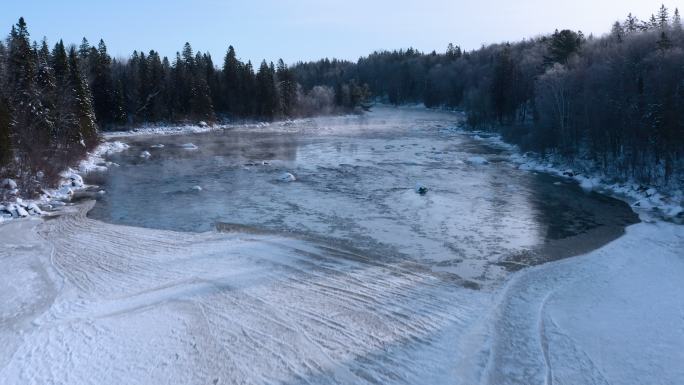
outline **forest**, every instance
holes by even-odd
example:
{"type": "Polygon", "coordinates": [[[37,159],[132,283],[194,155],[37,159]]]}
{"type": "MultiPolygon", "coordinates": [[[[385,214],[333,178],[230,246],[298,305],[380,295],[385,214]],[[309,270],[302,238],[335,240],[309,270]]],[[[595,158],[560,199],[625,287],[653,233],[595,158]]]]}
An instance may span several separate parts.
{"type": "Polygon", "coordinates": [[[281,59],[275,64],[262,61],[256,70],[250,62],[242,62],[231,45],[219,67],[208,53],[194,52],[189,42],[171,60],[152,50],[147,53],[135,51],[125,60],[110,57],[104,40],[93,46],[84,38],[80,45],[66,45],[60,40],[51,48],[46,40],[32,42],[25,19],[21,18],[0,47],[0,177],[12,176],[29,195],[57,181],[60,171],[78,161],[99,142],[99,132],[146,124],[188,122],[221,122],[248,119],[265,120],[345,112],[367,105],[369,100],[397,105],[422,103],[427,107],[465,110],[468,127],[500,133],[508,141],[519,145],[523,150],[589,162],[606,174],[622,180],[632,179],[646,184],[683,186],[684,171],[684,34],[678,9],[672,12],[664,5],[645,22],[630,14],[625,20],[615,22],[609,34],[599,37],[565,29],[525,40],[488,45],[468,52],[451,43],[443,53],[424,53],[414,49],[375,52],[354,62],[326,58],[315,62],[299,62],[289,67],[281,59]]]}
{"type": "Polygon", "coordinates": [[[684,178],[684,37],[679,11],[672,12],[664,5],[645,22],[630,14],[623,20],[614,23],[609,34],[600,37],[586,36],[580,31],[562,30],[518,42],[493,44],[468,52],[451,43],[444,53],[423,53],[413,49],[377,52],[353,62],[326,59],[311,63],[299,63],[292,67],[298,81],[307,89],[322,84],[338,90],[344,84],[367,84],[372,95],[382,101],[396,105],[422,103],[426,106],[458,109],[466,112],[468,127],[499,132],[507,141],[520,145],[523,150],[556,155],[566,159],[589,161],[606,175],[622,180],[632,179],[645,184],[683,186],[684,178]]]}
{"type": "Polygon", "coordinates": [[[172,61],[152,50],[146,53],[134,51],[129,58],[117,60],[109,55],[104,40],[92,46],[85,37],[80,45],[66,45],[60,40],[51,49],[45,38],[41,42],[31,41],[26,21],[22,18],[13,27],[5,42],[0,42],[0,176],[16,179],[24,192],[37,195],[43,187],[56,183],[61,171],[77,162],[98,143],[100,131],[127,129],[144,124],[191,122],[211,123],[246,119],[265,120],[353,110],[367,95],[361,87],[344,84],[336,97],[332,89],[324,86],[312,87],[304,93],[286,64],[280,59],[276,65],[263,61],[255,71],[251,62],[241,62],[232,46],[228,47],[221,69],[215,65],[210,54],[195,52],[188,42],[172,61]]]}

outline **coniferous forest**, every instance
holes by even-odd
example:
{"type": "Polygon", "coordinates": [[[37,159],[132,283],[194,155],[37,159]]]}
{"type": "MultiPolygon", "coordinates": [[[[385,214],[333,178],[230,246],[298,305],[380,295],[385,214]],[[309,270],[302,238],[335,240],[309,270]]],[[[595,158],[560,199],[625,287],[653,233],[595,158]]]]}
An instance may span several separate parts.
{"type": "Polygon", "coordinates": [[[644,22],[630,14],[624,20],[615,22],[610,33],[603,37],[585,36],[579,31],[564,30],[514,43],[493,44],[467,53],[451,43],[445,53],[422,53],[414,49],[377,52],[353,62],[323,60],[313,63],[300,63],[292,68],[299,82],[306,88],[324,84],[337,89],[343,84],[367,84],[372,94],[390,104],[423,103],[428,107],[445,107],[465,110],[469,127],[492,130],[501,133],[505,139],[531,151],[554,154],[569,159],[582,159],[591,162],[607,174],[623,180],[632,179],[642,183],[684,185],[684,37],[679,11],[662,7],[644,22]]]}
{"type": "Polygon", "coordinates": [[[281,60],[276,64],[262,61],[257,68],[240,60],[231,45],[219,66],[208,53],[194,52],[189,42],[171,60],[154,51],[135,52],[125,60],[110,57],[104,40],[92,45],[84,38],[79,46],[32,40],[23,17],[12,29],[5,42],[0,42],[0,172],[18,179],[27,193],[56,181],[59,171],[74,163],[99,142],[98,132],[152,123],[199,122],[211,123],[244,119],[266,120],[354,110],[371,99],[393,104],[423,103],[428,107],[464,109],[469,127],[494,130],[526,150],[591,161],[608,175],[653,184],[682,184],[684,165],[684,34],[678,9],[672,12],[663,6],[645,22],[631,15],[613,25],[611,33],[601,37],[585,36],[581,31],[563,30],[514,43],[491,44],[468,52],[450,43],[445,53],[423,53],[414,49],[376,52],[355,62],[327,59],[288,66],[281,60]]]}
{"type": "Polygon", "coordinates": [[[5,43],[0,42],[0,173],[16,178],[26,192],[31,193],[56,181],[60,171],[78,161],[97,144],[99,131],[130,128],[140,124],[160,123],[233,121],[237,119],[253,119],[266,120],[351,110],[368,96],[361,87],[344,84],[344,91],[354,97],[344,97],[345,103],[335,104],[334,91],[328,87],[314,87],[304,94],[292,72],[281,59],[276,65],[262,61],[256,70],[251,63],[239,60],[233,47],[229,47],[220,68],[216,66],[208,53],[194,52],[188,42],[172,61],[152,50],[147,54],[135,51],[127,60],[116,60],[109,55],[104,40],[93,46],[84,38],[80,45],[66,45],[60,40],[51,48],[45,38],[40,42],[32,41],[25,21],[22,17],[11,31],[5,43]]]}

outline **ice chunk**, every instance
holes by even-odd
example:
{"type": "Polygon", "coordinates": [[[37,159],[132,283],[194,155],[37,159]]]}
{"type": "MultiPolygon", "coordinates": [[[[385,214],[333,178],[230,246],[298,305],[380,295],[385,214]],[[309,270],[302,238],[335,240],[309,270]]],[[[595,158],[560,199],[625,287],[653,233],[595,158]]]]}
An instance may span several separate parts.
{"type": "Polygon", "coordinates": [[[288,172],[283,172],[278,178],[279,181],[286,182],[291,182],[296,180],[296,177],[292,174],[288,172]]]}
{"type": "Polygon", "coordinates": [[[191,143],[186,143],[180,146],[183,147],[181,148],[188,150],[197,150],[198,148],[195,144],[191,143]]]}
{"type": "Polygon", "coordinates": [[[588,191],[590,191],[594,189],[600,185],[600,181],[595,178],[588,178],[584,177],[586,178],[579,178],[580,186],[583,190],[588,191]]]}
{"type": "Polygon", "coordinates": [[[164,144],[156,144],[149,147],[153,148],[163,148],[165,147],[164,144]]]}
{"type": "Polygon", "coordinates": [[[472,156],[467,159],[467,162],[471,164],[478,165],[485,165],[489,163],[484,157],[480,156],[472,156]]]}
{"type": "Polygon", "coordinates": [[[201,186],[197,185],[196,185],[192,187],[191,186],[191,190],[199,192],[203,190],[201,186]]]}
{"type": "Polygon", "coordinates": [[[151,157],[151,153],[147,151],[143,151],[140,155],[141,158],[147,158],[151,157]]]}

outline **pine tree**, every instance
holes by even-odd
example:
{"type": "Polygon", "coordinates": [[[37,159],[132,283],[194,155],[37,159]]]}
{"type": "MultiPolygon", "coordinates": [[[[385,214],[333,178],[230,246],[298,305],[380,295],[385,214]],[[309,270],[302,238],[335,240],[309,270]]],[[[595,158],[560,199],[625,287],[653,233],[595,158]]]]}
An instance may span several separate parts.
{"type": "Polygon", "coordinates": [[[276,112],[277,103],[276,96],[276,89],[272,69],[272,65],[270,66],[263,60],[256,75],[256,112],[258,116],[270,119],[273,117],[276,112]]]}
{"type": "Polygon", "coordinates": [[[654,29],[658,29],[660,25],[658,21],[658,20],[654,14],[652,14],[647,25],[645,29],[650,29],[648,30],[654,29]]]}
{"type": "Polygon", "coordinates": [[[118,80],[114,89],[114,104],[113,119],[113,123],[121,125],[126,124],[128,120],[128,116],[126,112],[126,107],[125,94],[123,84],[121,80],[118,80]]]}
{"type": "Polygon", "coordinates": [[[159,121],[164,120],[166,108],[164,99],[165,83],[165,70],[159,55],[156,51],[151,50],[148,55],[148,71],[149,93],[148,108],[149,112],[148,117],[151,121],[159,121]]]}
{"type": "Polygon", "coordinates": [[[242,95],[241,102],[241,116],[253,116],[256,112],[256,99],[257,95],[256,84],[256,78],[251,61],[248,61],[245,65],[241,67],[240,95],[242,95]]]}
{"type": "Polygon", "coordinates": [[[641,29],[640,28],[640,21],[630,13],[624,23],[623,28],[626,33],[630,34],[636,32],[641,29]]]}
{"type": "Polygon", "coordinates": [[[616,21],[613,25],[612,29],[611,30],[611,36],[618,42],[622,42],[623,37],[625,33],[625,31],[623,27],[619,22],[620,21],[616,21]]]}
{"type": "Polygon", "coordinates": [[[241,107],[239,105],[241,69],[241,64],[237,58],[233,47],[231,44],[225,56],[222,71],[222,77],[223,107],[229,114],[240,114],[241,107]]]}
{"type": "Polygon", "coordinates": [[[195,67],[194,66],[194,59],[193,50],[189,42],[185,42],[182,53],[183,63],[189,68],[195,67]]]}
{"type": "Polygon", "coordinates": [[[105,42],[101,39],[98,44],[97,51],[91,51],[90,58],[93,64],[91,68],[93,105],[94,110],[97,120],[101,124],[103,128],[115,122],[116,108],[112,74],[111,63],[111,57],[109,56],[105,42]]]}
{"type": "MultiPolygon", "coordinates": [[[[29,40],[29,33],[24,19],[20,18],[16,26],[12,28],[9,41],[8,64],[8,76],[9,104],[12,112],[11,129],[16,140],[14,142],[25,171],[33,167],[43,168],[48,165],[46,161],[49,147],[52,128],[49,110],[43,106],[40,93],[36,80],[38,53],[31,46],[29,40]]],[[[28,185],[29,179],[23,181],[25,188],[34,188],[28,185]]]]}
{"type": "Polygon", "coordinates": [[[54,75],[57,83],[57,87],[63,87],[66,82],[67,82],[69,69],[68,68],[68,63],[66,51],[64,44],[62,40],[60,40],[53,49],[51,57],[51,66],[54,72],[54,75]]]}
{"type": "Polygon", "coordinates": [[[668,28],[669,26],[669,20],[670,20],[668,7],[667,9],[663,3],[660,8],[657,15],[656,24],[659,29],[664,30],[668,28]]]}
{"type": "Polygon", "coordinates": [[[660,39],[657,42],[657,47],[662,51],[668,50],[668,49],[672,48],[672,42],[664,31],[662,31],[660,35],[660,39]]]}
{"type": "Polygon", "coordinates": [[[680,14],[678,8],[675,8],[672,25],[673,25],[673,29],[678,32],[682,32],[682,24],[680,14]]]}
{"type": "Polygon", "coordinates": [[[92,148],[97,142],[98,138],[96,120],[92,105],[92,99],[88,85],[81,73],[79,59],[74,47],[69,52],[70,83],[73,87],[75,96],[73,108],[77,119],[77,125],[68,132],[71,147],[79,145],[85,150],[92,148]]]}
{"type": "Polygon", "coordinates": [[[12,158],[11,149],[11,133],[10,129],[11,125],[11,118],[7,99],[0,96],[0,172],[2,171],[3,167],[9,164],[12,158]]]}
{"type": "Polygon", "coordinates": [[[280,103],[280,109],[285,116],[292,116],[296,101],[297,87],[296,81],[292,73],[282,59],[279,59],[276,71],[277,84],[280,103]]]}
{"type": "Polygon", "coordinates": [[[545,58],[547,63],[547,64],[554,63],[566,64],[569,58],[580,49],[583,39],[581,32],[576,32],[569,30],[564,30],[560,31],[556,30],[549,40],[548,52],[549,56],[545,58]]]}

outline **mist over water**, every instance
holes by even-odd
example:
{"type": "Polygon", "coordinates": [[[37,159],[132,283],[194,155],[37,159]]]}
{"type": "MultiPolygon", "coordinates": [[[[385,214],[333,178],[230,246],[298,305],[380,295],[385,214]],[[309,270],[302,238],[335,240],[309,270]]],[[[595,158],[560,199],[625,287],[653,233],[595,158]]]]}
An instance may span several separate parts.
{"type": "Polygon", "coordinates": [[[93,218],[124,225],[195,232],[212,231],[220,224],[224,228],[253,231],[272,231],[360,250],[374,258],[405,260],[424,264],[435,271],[449,273],[479,285],[500,278],[508,270],[587,251],[617,237],[625,226],[637,220],[627,205],[619,201],[582,191],[573,182],[520,170],[507,161],[507,153],[456,129],[461,118],[460,114],[406,109],[381,108],[362,116],[331,117],[190,135],[128,138],[130,149],[109,159],[121,165],[110,169],[103,179],[103,187],[107,192],[88,215],[93,218]],[[285,172],[295,175],[296,181],[281,181],[285,172]],[[416,193],[418,183],[428,188],[426,195],[416,193]],[[150,157],[140,157],[145,150],[150,157]]]}

